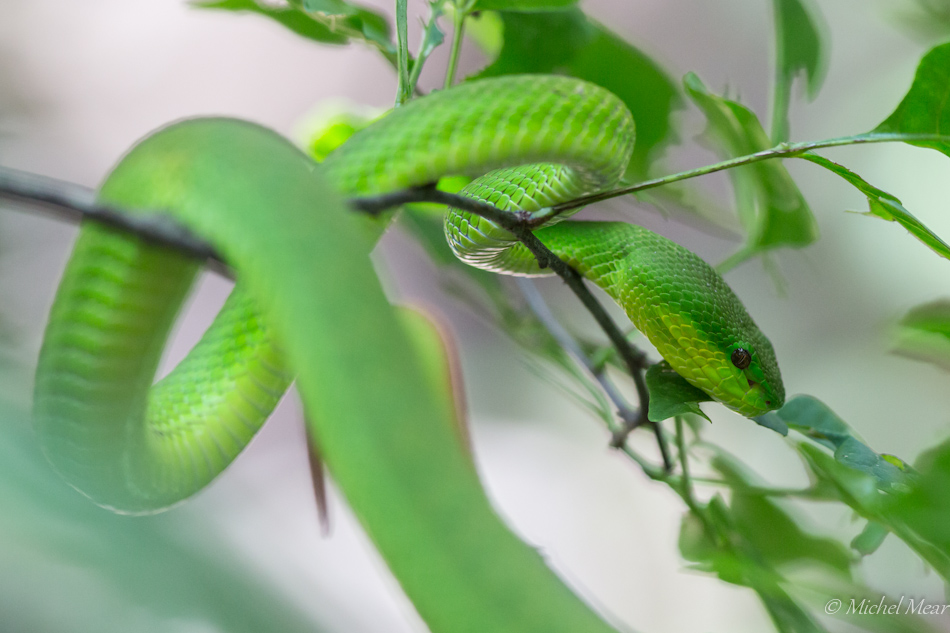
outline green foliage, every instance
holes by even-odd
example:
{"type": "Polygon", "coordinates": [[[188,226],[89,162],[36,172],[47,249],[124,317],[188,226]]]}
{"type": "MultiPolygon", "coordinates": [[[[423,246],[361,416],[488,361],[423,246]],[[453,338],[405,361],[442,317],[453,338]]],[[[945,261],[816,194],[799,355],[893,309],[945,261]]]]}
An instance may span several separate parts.
{"type": "Polygon", "coordinates": [[[789,133],[788,118],[788,110],[792,86],[797,76],[801,74],[805,75],[808,96],[813,99],[817,94],[823,80],[826,63],[826,57],[818,26],[803,4],[803,0],[773,0],[776,28],[776,79],[772,126],[772,142],[776,144],[788,140],[789,133]]]}
{"type": "Polygon", "coordinates": [[[920,474],[909,493],[888,499],[886,506],[887,513],[893,520],[900,521],[930,545],[943,554],[946,559],[950,560],[950,497],[947,493],[950,488],[950,441],[945,441],[939,445],[922,454],[915,463],[915,468],[920,474]]]}
{"type": "Polygon", "coordinates": [[[245,633],[274,630],[290,633],[313,633],[327,628],[286,598],[274,585],[239,559],[241,554],[225,544],[213,523],[182,513],[133,519],[103,510],[68,486],[50,467],[28,427],[29,416],[4,400],[0,439],[0,495],[5,503],[0,523],[0,560],[4,560],[4,591],[0,593],[0,627],[5,631],[30,631],[38,633],[69,631],[126,632],[133,629],[145,633],[169,631],[167,617],[200,621],[217,630],[245,633]],[[37,601],[55,601],[55,605],[37,608],[37,601]]]}
{"type": "MultiPolygon", "coordinates": [[[[728,261],[729,267],[764,251],[784,246],[798,248],[806,246],[818,238],[817,224],[800,191],[783,165],[777,161],[768,161],[734,169],[730,172],[735,192],[739,217],[747,233],[746,245],[728,261]]],[[[724,158],[752,154],[769,148],[771,143],[754,113],[741,104],[710,93],[698,77],[691,73],[686,75],[684,83],[687,94],[706,116],[708,123],[706,137],[724,158]]]]}
{"type": "Polygon", "coordinates": [[[355,39],[371,45],[381,52],[395,66],[397,50],[391,39],[389,21],[381,14],[341,0],[290,0],[287,6],[273,5],[255,0],[198,0],[193,6],[200,8],[255,13],[272,19],[299,35],[323,44],[346,44],[355,39]]]}
{"type": "Polygon", "coordinates": [[[809,396],[797,396],[788,402],[777,413],[790,427],[834,451],[834,457],[841,464],[869,474],[876,479],[882,488],[887,489],[899,485],[906,485],[905,468],[895,465],[893,458],[888,459],[873,451],[854,435],[854,431],[829,408],[816,398],[809,396]]]}
{"type": "Polygon", "coordinates": [[[651,366],[646,373],[646,382],[650,397],[648,417],[650,421],[659,422],[672,417],[688,414],[698,415],[709,420],[708,416],[700,409],[699,403],[713,400],[705,392],[691,385],[666,362],[662,361],[651,366]]]}
{"type": "Polygon", "coordinates": [[[501,14],[504,43],[496,60],[475,77],[483,77],[523,73],[557,73],[577,77],[602,86],[621,98],[633,114],[636,125],[637,139],[628,173],[630,177],[644,176],[657,150],[670,139],[671,131],[670,117],[679,100],[675,85],[657,63],[605,27],[596,23],[578,9],[541,13],[505,12],[501,14]],[[623,72],[616,72],[616,68],[623,68],[623,72]]]}
{"type": "Polygon", "coordinates": [[[823,167],[838,175],[851,184],[867,197],[871,215],[889,221],[899,223],[909,232],[939,255],[950,260],[950,246],[929,229],[907,210],[896,197],[871,185],[858,175],[845,167],[828,159],[812,153],[806,153],[799,156],[823,167]]]}
{"type": "Polygon", "coordinates": [[[907,139],[908,144],[934,149],[950,157],[950,42],[931,49],[922,59],[917,69],[914,80],[909,91],[893,113],[872,132],[910,135],[916,137],[907,139]]]}
{"type": "Polygon", "coordinates": [[[499,11],[517,11],[524,12],[557,10],[571,7],[577,4],[577,0],[476,0],[472,11],[486,11],[490,10],[499,11]]]}
{"type": "Polygon", "coordinates": [[[901,320],[896,329],[894,349],[898,354],[932,363],[950,371],[950,299],[942,299],[916,307],[908,312],[901,320]]]}
{"type": "Polygon", "coordinates": [[[342,45],[348,43],[349,39],[346,35],[331,30],[323,23],[313,20],[303,13],[291,7],[284,7],[260,4],[255,0],[207,0],[195,2],[194,7],[205,9],[214,9],[238,12],[254,13],[265,16],[279,23],[296,34],[320,43],[327,44],[342,45]]]}
{"type": "Polygon", "coordinates": [[[827,565],[840,574],[850,577],[850,567],[854,559],[848,549],[833,539],[815,537],[802,530],[798,521],[767,496],[753,489],[762,485],[735,458],[720,451],[711,461],[711,466],[718,471],[732,489],[731,513],[737,529],[761,559],[778,568],[793,563],[827,565]]]}

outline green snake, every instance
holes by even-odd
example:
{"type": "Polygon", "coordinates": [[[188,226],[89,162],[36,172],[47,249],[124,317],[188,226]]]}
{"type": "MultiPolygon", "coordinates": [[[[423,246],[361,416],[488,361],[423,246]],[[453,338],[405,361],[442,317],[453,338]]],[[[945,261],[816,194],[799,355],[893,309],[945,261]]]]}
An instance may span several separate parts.
{"type": "MultiPolygon", "coordinates": [[[[432,183],[452,173],[477,177],[462,193],[508,209],[534,210],[613,186],[622,177],[634,143],[634,121],[622,101],[604,89],[576,79],[550,76],[511,76],[470,82],[411,101],[356,134],[318,166],[282,138],[254,125],[227,119],[195,119],[170,126],[143,140],[119,163],[100,189],[101,202],[132,209],[163,210],[217,247],[236,271],[237,285],[216,320],[190,354],[165,378],[152,385],[166,337],[201,265],[183,255],[100,225],[84,224],[54,302],[37,369],[34,406],[35,428],[47,456],[69,482],[100,504],[126,512],[145,512],[167,507],[203,488],[235,458],[269,415],[295,376],[317,440],[348,497],[364,518],[376,512],[381,487],[389,486],[393,504],[406,495],[409,486],[379,479],[366,464],[388,465],[387,449],[407,442],[425,468],[406,456],[405,473],[421,490],[433,485],[422,472],[443,463],[423,442],[412,443],[398,425],[445,417],[446,404],[419,396],[426,413],[406,403],[425,381],[397,317],[384,316],[389,309],[365,259],[384,225],[343,211],[342,197],[377,194],[432,183]],[[364,381],[370,397],[359,403],[342,397],[350,380],[364,381]],[[371,447],[358,467],[339,455],[362,442],[371,447]],[[406,365],[397,371],[375,360],[388,354],[406,365]],[[367,431],[352,421],[355,417],[372,421],[367,431]]],[[[618,301],[634,324],[683,378],[735,411],[752,417],[783,405],[784,390],[772,346],[719,275],[695,254],[648,230],[623,223],[565,221],[542,228],[535,233],[552,250],[618,301]]],[[[542,274],[530,254],[505,231],[478,217],[450,209],[444,226],[451,246],[464,261],[496,272],[524,275],[542,274]]],[[[393,528],[371,532],[390,561],[399,554],[385,544],[393,528]]],[[[448,513],[464,511],[445,500],[448,513]]],[[[431,506],[444,493],[433,488],[431,506]]]]}

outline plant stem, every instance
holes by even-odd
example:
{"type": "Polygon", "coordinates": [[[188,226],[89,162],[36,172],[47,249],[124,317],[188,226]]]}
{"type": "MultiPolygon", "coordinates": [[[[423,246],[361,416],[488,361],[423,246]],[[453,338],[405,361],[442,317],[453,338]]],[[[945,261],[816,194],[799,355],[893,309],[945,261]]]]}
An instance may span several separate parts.
{"type": "Polygon", "coordinates": [[[443,88],[449,88],[453,84],[463,39],[465,22],[468,16],[467,8],[463,8],[456,4],[453,14],[454,31],[453,32],[453,40],[443,88]]]}
{"type": "Polygon", "coordinates": [[[424,26],[424,30],[419,49],[412,67],[409,79],[410,88],[414,93],[417,92],[417,84],[423,67],[432,51],[437,46],[441,44],[442,40],[442,35],[438,28],[437,20],[443,13],[443,9],[445,0],[439,0],[429,3],[430,9],[430,14],[428,22],[424,26]],[[438,40],[434,38],[433,34],[437,34],[438,40]]]}
{"type": "Polygon", "coordinates": [[[397,49],[397,73],[398,79],[396,107],[405,103],[412,97],[412,91],[408,68],[408,35],[407,0],[396,0],[397,49]]]}
{"type": "Polygon", "coordinates": [[[617,409],[617,413],[625,426],[639,419],[641,415],[638,411],[630,406],[607,376],[603,368],[596,366],[576,341],[555,317],[534,283],[529,278],[517,277],[515,282],[525,299],[529,308],[562,348],[585,368],[600,385],[604,393],[617,409]]]}
{"type": "Polygon", "coordinates": [[[939,141],[950,143],[950,136],[938,134],[920,134],[872,133],[834,138],[819,141],[795,143],[782,143],[774,147],[751,154],[737,157],[702,167],[640,182],[629,186],[585,196],[553,206],[548,209],[536,212],[537,215],[547,218],[597,202],[705,175],[770,159],[795,157],[813,150],[833,147],[871,143],[939,141]]]}
{"type": "MultiPolygon", "coordinates": [[[[626,439],[632,430],[644,424],[653,427],[664,463],[664,472],[669,472],[672,468],[667,445],[660,426],[649,421],[647,417],[648,403],[641,403],[639,410],[633,409],[626,401],[607,376],[603,368],[596,365],[583,351],[578,343],[556,319],[541,294],[529,279],[518,277],[515,281],[527,302],[528,306],[561,347],[577,360],[597,381],[605,394],[617,409],[617,414],[622,423],[620,429],[610,429],[612,434],[610,447],[621,449],[630,456],[633,451],[625,446],[626,439]]],[[[634,459],[643,467],[643,460],[637,455],[634,459]]],[[[642,368],[635,376],[642,378],[642,368]]]]}

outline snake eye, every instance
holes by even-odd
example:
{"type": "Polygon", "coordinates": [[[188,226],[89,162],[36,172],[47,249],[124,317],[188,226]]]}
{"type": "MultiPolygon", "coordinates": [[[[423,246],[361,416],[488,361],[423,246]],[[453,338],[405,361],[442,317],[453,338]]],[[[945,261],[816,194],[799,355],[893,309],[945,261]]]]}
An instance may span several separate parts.
{"type": "Polygon", "coordinates": [[[743,348],[736,348],[731,355],[731,361],[735,367],[742,369],[746,369],[751,363],[752,358],[750,352],[743,348]]]}

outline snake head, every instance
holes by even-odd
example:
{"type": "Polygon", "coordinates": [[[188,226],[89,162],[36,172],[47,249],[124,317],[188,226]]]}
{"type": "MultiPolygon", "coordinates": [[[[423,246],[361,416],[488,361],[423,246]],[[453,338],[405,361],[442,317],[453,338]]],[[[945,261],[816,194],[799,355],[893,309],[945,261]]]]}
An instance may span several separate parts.
{"type": "Polygon", "coordinates": [[[781,407],[785,400],[784,387],[771,343],[763,336],[752,336],[758,340],[736,341],[723,351],[727,362],[720,367],[719,375],[723,378],[715,388],[719,393],[711,394],[728,407],[747,417],[753,417],[781,407]]]}

